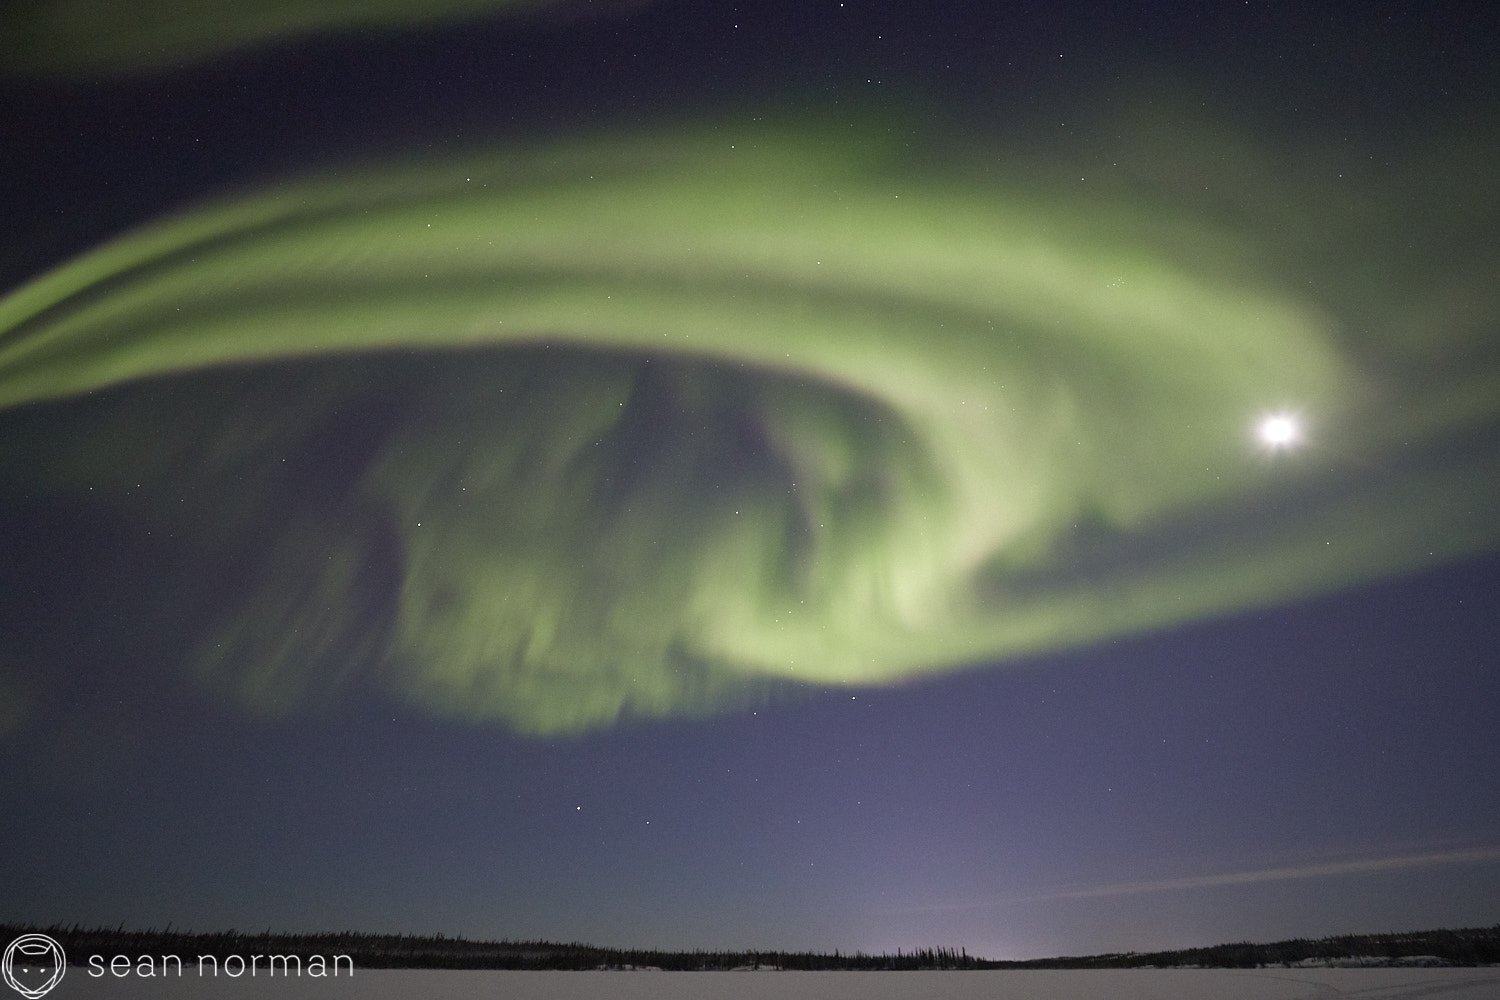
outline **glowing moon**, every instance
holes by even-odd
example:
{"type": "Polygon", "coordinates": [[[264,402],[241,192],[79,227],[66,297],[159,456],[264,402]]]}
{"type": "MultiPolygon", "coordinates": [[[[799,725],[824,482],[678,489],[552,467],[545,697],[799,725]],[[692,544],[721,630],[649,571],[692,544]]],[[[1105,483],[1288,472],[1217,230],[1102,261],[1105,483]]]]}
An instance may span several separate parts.
{"type": "Polygon", "coordinates": [[[1281,413],[1265,417],[1258,426],[1257,433],[1262,445],[1271,450],[1283,450],[1296,446],[1302,439],[1302,429],[1299,420],[1293,415],[1281,413]]]}

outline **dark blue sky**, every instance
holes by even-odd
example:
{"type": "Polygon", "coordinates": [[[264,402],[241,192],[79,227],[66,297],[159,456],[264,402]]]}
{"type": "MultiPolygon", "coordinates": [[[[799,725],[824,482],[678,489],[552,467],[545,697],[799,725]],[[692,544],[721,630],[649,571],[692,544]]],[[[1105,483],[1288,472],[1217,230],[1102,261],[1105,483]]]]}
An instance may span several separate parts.
{"type": "Polygon", "coordinates": [[[629,945],[886,948],[949,940],[984,955],[1021,956],[1434,925],[1481,924],[1493,918],[1497,862],[1420,864],[1420,857],[1490,846],[1500,810],[1490,777],[1499,746],[1489,719],[1500,692],[1490,656],[1497,637],[1496,563],[1489,559],[1309,603],[895,689],[826,692],[700,721],[639,722],[580,739],[524,740],[490,728],[438,722],[378,703],[331,708],[280,724],[257,724],[199,701],[143,689],[80,692],[73,706],[91,723],[56,743],[18,749],[6,777],[16,809],[5,842],[15,862],[7,896],[19,917],[201,927],[334,927],[603,940],[629,945]],[[1254,884],[1171,889],[1154,883],[1288,868],[1254,884]],[[1412,868],[1316,877],[1326,863],[1415,859],[1412,868]],[[1085,898],[1052,898],[1139,882],[1138,890],[1085,898]]]}
{"type": "MultiPolygon", "coordinates": [[[[619,946],[890,950],[942,944],[1001,959],[1500,921],[1499,557],[1494,554],[1495,487],[1459,474],[1432,516],[1371,501],[1399,551],[1430,531],[1435,562],[1370,556],[1358,572],[1178,622],[899,683],[795,686],[781,679],[658,718],[642,712],[582,733],[530,733],[394,693],[377,647],[391,635],[413,552],[391,513],[351,501],[404,420],[443,409],[416,390],[355,386],[270,488],[262,478],[301,419],[301,385],[285,379],[263,438],[213,414],[220,383],[172,397],[171,422],[196,444],[109,453],[116,396],[11,406],[0,414],[0,690],[15,709],[0,718],[0,850],[10,862],[0,920],[215,928],[344,929],[588,941],[619,946]],[[363,562],[301,698],[258,689],[254,663],[226,681],[193,664],[200,623],[253,596],[239,566],[294,604],[325,599],[277,570],[283,527],[289,551],[357,535],[363,562]],[[160,506],[212,478],[181,537],[162,538],[160,506]]],[[[1285,167],[1287,187],[1346,170],[1378,190],[1391,161],[1420,180],[1428,143],[1494,117],[1493,18],[1450,6],[1289,14],[1248,3],[1151,15],[1065,3],[992,16],[964,4],[835,3],[643,4],[621,11],[482,18],[458,25],[278,42],[157,73],[0,76],[0,133],[11,136],[0,169],[0,275],[7,291],[133,226],[312,167],[683,121],[737,120],[767,108],[834,121],[885,111],[921,119],[928,130],[1014,151],[1020,177],[1110,160],[1132,138],[1097,124],[1143,91],[1242,136],[1285,167]]],[[[1496,299],[1490,291],[1432,312],[1407,353],[1383,347],[1372,393],[1441,410],[1450,366],[1492,373],[1452,395],[1463,422],[1427,444],[1290,493],[1285,517],[1364,516],[1362,491],[1496,456],[1496,299]]],[[[1442,211],[1408,242],[1424,281],[1444,288],[1495,273],[1493,249],[1471,245],[1494,198],[1426,190],[1442,211]],[[1482,222],[1447,232],[1466,205],[1482,222]]],[[[729,417],[712,431],[757,471],[767,445],[729,417]]],[[[1124,606],[1136,581],[1109,557],[1143,558],[1129,545],[1073,565],[1109,572],[1124,606]]],[[[1256,195],[1202,206],[1220,225],[1266,202],[1256,195]]],[[[1326,301],[1362,337],[1352,279],[1326,301]]],[[[1354,197],[1364,219],[1415,211],[1385,196],[1354,197]]],[[[1197,536],[1153,526],[1139,546],[1191,548],[1197,536]]],[[[674,437],[655,431],[625,440],[634,464],[674,437]]],[[[704,480],[687,477],[676,510],[708,505],[704,480]]],[[[1318,259],[1292,230],[1271,257],[1318,259]]],[[[1233,190],[1235,157],[1225,151],[1211,182],[1233,190]]],[[[281,641],[274,615],[260,638],[269,650],[281,641]]],[[[0,329],[0,348],[35,327],[0,329]]],[[[1265,518],[1243,505],[1222,517],[1265,518]]]]}

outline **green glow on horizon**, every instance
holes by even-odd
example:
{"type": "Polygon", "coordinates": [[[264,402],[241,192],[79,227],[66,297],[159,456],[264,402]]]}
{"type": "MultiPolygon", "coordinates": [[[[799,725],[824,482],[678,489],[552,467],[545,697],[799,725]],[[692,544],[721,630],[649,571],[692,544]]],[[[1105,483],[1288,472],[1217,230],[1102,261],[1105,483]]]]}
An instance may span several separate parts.
{"type": "MultiPolygon", "coordinates": [[[[969,180],[910,165],[879,127],[840,132],[759,125],[619,134],[299,181],[187,211],[112,242],[0,299],[0,409],[183,381],[220,367],[336,359],[388,369],[415,351],[445,373],[429,404],[394,428],[358,475],[352,504],[387,513],[400,528],[401,584],[387,637],[364,636],[354,612],[366,542],[317,522],[289,526],[269,566],[284,566],[202,641],[195,672],[268,710],[294,706],[362,671],[417,704],[534,733],[578,732],[628,716],[708,711],[766,683],[884,684],[1272,603],[1477,552],[1500,541],[1500,525],[1480,503],[1500,473],[1496,447],[1472,439],[1498,417],[1492,365],[1450,372],[1431,354],[1420,397],[1389,385],[1389,370],[1424,355],[1425,328],[1351,332],[1333,304],[1270,265],[1274,237],[1113,190],[1091,198],[1013,179],[969,180]],[[1299,450],[1268,457],[1253,445],[1256,419],[1283,407],[1307,414],[1316,433],[1299,450]]],[[[210,469],[189,428],[156,418],[139,462],[210,469]]],[[[210,424],[219,454],[249,451],[273,437],[253,409],[210,424]]],[[[66,490],[137,446],[102,439],[50,474],[66,490]]],[[[310,391],[287,427],[318,420],[358,389],[310,391]]],[[[229,525],[258,487],[222,487],[229,525]]],[[[1307,231],[1345,221],[1334,204],[1307,231]]]]}

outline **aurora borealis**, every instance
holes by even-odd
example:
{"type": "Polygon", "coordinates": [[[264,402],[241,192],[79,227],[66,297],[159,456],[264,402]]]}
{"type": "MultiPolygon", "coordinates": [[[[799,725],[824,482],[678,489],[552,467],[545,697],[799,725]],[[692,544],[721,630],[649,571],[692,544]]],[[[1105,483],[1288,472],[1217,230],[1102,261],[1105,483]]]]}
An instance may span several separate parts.
{"type": "MultiPolygon", "coordinates": [[[[243,727],[321,734],[347,713],[394,711],[404,729],[475,733],[533,761],[679,727],[710,746],[745,717],[823,712],[847,699],[941,699],[941,684],[1024,684],[1038,671],[1087,673],[1118,644],[1201,642],[1213,661],[1261,616],[1489,560],[1500,538],[1500,367],[1493,134],[1482,87],[1442,115],[1401,115],[1379,91],[1335,130],[1274,125],[1275,86],[1236,102],[1193,74],[1194,60],[1237,46],[1228,32],[1192,58],[1118,51],[1080,15],[1066,28],[1030,25],[1095,68],[1073,81],[1033,51],[1026,101],[994,108],[975,89],[992,67],[955,42],[956,84],[909,79],[925,61],[838,37],[816,59],[847,96],[761,84],[775,65],[804,80],[811,47],[783,47],[774,4],[721,25],[722,14],[667,2],[566,17],[515,17],[510,4],[236,4],[236,22],[162,3],[127,32],[79,33],[111,8],[81,1],[49,10],[31,4],[6,86],[39,145],[16,156],[34,199],[18,201],[0,305],[0,494],[10,503],[0,739],[54,749],[77,739],[79,685],[158,691],[243,727]],[[122,166],[157,155],[79,112],[99,84],[161,128],[185,115],[219,155],[148,182],[122,166]],[[556,54],[644,49],[722,29],[725,65],[616,69],[646,110],[610,111],[611,87],[556,54]],[[240,133],[217,111],[299,75],[324,81],[240,133]],[[320,67],[365,45],[397,68],[360,84],[320,67]],[[121,161],[65,168],[100,181],[94,192],[42,178],[114,141],[121,161]],[[674,102],[674,74],[720,87],[674,102]],[[1263,420],[1285,413],[1276,444],[1259,440],[1263,420]],[[516,56],[485,76],[497,38],[516,56]],[[382,127],[411,101],[404,133],[382,127]]],[[[1497,804],[1487,791],[1477,814],[1374,841],[1317,841],[1311,870],[1366,870],[1345,854],[1490,858],[1497,804]]],[[[977,15],[941,9],[930,23],[880,4],[846,16],[941,48],[977,15]]],[[[1371,686],[1435,669],[1392,644],[1371,686]]],[[[1302,870],[1271,847],[1215,869],[1302,870]]],[[[1282,88],[1324,78],[1318,62],[1283,70],[1282,88]]],[[[467,899],[422,920],[488,919],[467,899]]],[[[316,921],[339,907],[278,916],[256,903],[256,919],[316,921]]],[[[1213,872],[1153,874],[1152,879],[1214,886],[1213,872]]],[[[1395,38],[1388,59],[1420,66],[1395,38]]]]}
{"type": "MultiPolygon", "coordinates": [[[[538,733],[607,724],[627,709],[662,715],[760,679],[873,684],[1260,604],[1476,550],[1500,529],[1462,508],[1500,469],[1500,455],[1462,442],[1496,419],[1493,408],[1451,415],[1375,390],[1377,373],[1424,350],[1426,327],[1346,333],[1338,315],[1258,268],[1255,241],[1137,206],[1107,207],[1108,230],[1034,193],[923,175],[857,132],[837,146],[762,125],[714,135],[635,135],[304,182],[198,209],[126,236],[20,289],[5,301],[4,396],[10,406],[235,365],[344,357],[350,370],[414,349],[453,369],[425,391],[442,400],[389,432],[346,488],[394,524],[404,569],[392,626],[393,683],[439,708],[501,717],[538,733]],[[1257,461],[1244,440],[1260,409],[1291,400],[1318,426],[1316,471],[1257,461]],[[1394,440],[1429,457],[1395,484],[1380,473],[1394,440]],[[1151,251],[1166,242],[1227,247],[1210,265],[1151,251]]],[[[317,662],[331,633],[354,632],[360,542],[344,539],[312,584],[320,599],[285,608],[282,594],[253,595],[233,629],[303,633],[228,669],[272,676],[279,691],[297,689],[290,662],[317,662]]],[[[265,431],[249,402],[209,419],[218,450],[265,431]]],[[[1483,397],[1495,377],[1483,369],[1458,376],[1443,396],[1483,397]]],[[[162,453],[164,428],[145,426],[139,446],[162,453]]],[[[337,650],[354,671],[383,658],[337,650]]],[[[80,455],[79,482],[101,473],[80,455]]]]}
{"type": "Polygon", "coordinates": [[[4,27],[4,53],[10,64],[32,73],[65,75],[80,73],[118,74],[166,69],[181,62],[195,62],[242,49],[333,33],[367,30],[387,31],[472,18],[491,12],[531,11],[548,7],[548,0],[433,0],[417,5],[381,0],[294,0],[290,2],[210,3],[161,0],[127,7],[98,0],[19,0],[0,15],[0,27],[4,27]]]}

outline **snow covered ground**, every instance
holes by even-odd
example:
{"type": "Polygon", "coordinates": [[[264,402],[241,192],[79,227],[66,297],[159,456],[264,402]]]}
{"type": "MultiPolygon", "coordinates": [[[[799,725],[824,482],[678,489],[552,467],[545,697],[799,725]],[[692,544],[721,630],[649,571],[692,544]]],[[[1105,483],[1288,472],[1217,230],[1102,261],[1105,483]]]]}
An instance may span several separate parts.
{"type": "Polygon", "coordinates": [[[353,979],[203,979],[190,974],[179,979],[92,979],[85,968],[71,969],[52,995],[58,998],[225,998],[229,1000],[342,1000],[355,997],[376,1000],[409,1000],[420,997],[448,1000],[654,1000],[679,997],[695,1000],[882,1000],[904,998],[923,1000],[1299,1000],[1334,996],[1373,1000],[1413,1000],[1438,996],[1446,1000],[1493,1000],[1500,997],[1500,967],[1472,969],[1328,969],[1029,971],[873,973],[723,972],[691,973],[631,972],[490,972],[379,970],[357,971],[353,979]]]}

